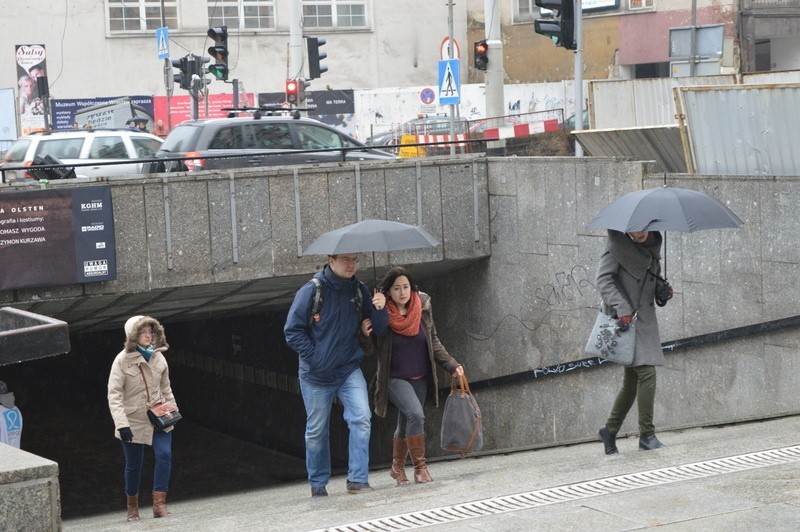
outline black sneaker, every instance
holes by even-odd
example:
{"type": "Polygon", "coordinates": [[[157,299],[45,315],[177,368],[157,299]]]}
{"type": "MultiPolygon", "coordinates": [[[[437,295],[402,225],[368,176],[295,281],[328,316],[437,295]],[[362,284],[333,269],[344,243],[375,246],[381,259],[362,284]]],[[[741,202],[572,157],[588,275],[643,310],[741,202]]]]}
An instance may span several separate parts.
{"type": "Polygon", "coordinates": [[[656,436],[653,434],[651,435],[644,435],[640,436],[639,445],[640,450],[652,450],[665,447],[665,445],[658,440],[656,436]]]}
{"type": "Polygon", "coordinates": [[[375,490],[366,482],[352,482],[348,480],[346,486],[347,493],[352,494],[356,494],[372,492],[375,490]]]}
{"type": "Polygon", "coordinates": [[[328,495],[325,485],[320,487],[311,487],[311,496],[312,498],[323,497],[327,497],[328,495]]]}
{"type": "Polygon", "coordinates": [[[604,444],[604,450],[606,455],[616,454],[618,453],[618,449],[615,442],[616,438],[616,435],[611,433],[605,425],[599,429],[598,433],[601,439],[604,444]]]}

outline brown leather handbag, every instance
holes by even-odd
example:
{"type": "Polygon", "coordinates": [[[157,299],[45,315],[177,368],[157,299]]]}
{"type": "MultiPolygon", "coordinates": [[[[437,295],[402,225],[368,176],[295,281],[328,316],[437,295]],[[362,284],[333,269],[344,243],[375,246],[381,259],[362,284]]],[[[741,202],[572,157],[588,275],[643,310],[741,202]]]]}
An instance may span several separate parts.
{"type": "MultiPolygon", "coordinates": [[[[170,401],[166,401],[148,408],[147,415],[155,429],[163,430],[174,425],[183,418],[177,407],[176,403],[170,401]]],[[[146,379],[141,366],[139,366],[140,372],[142,376],[146,390],[147,404],[150,405],[150,397],[149,390],[146,379]]]]}

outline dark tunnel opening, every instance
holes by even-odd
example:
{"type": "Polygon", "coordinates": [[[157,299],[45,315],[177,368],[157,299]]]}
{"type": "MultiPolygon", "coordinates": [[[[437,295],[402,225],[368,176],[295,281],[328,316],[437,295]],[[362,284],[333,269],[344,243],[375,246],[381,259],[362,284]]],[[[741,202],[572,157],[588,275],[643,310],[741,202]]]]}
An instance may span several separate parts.
{"type": "MultiPolygon", "coordinates": [[[[173,389],[184,418],[174,432],[170,499],[175,501],[262,488],[305,479],[303,435],[305,416],[296,379],[297,357],[284,343],[282,329],[286,313],[175,323],[162,319],[170,348],[167,352],[173,389]]],[[[22,449],[58,463],[63,519],[124,509],[123,456],[107,406],[106,385],[111,362],[122,347],[124,336],[122,329],[71,335],[71,353],[2,367],[0,377],[14,394],[23,416],[22,449]]],[[[331,418],[331,447],[336,473],[346,469],[347,431],[337,404],[331,418]]],[[[149,504],[152,481],[153,456],[147,449],[140,493],[141,504],[149,504]]]]}

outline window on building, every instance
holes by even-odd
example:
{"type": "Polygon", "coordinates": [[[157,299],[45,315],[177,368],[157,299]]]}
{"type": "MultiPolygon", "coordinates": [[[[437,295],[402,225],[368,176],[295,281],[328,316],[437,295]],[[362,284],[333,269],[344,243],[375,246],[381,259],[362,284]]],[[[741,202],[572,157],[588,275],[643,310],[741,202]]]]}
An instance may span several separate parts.
{"type": "Polygon", "coordinates": [[[646,9],[650,9],[654,7],[655,0],[629,0],[629,10],[646,9]]]}
{"type": "Polygon", "coordinates": [[[245,29],[254,30],[275,28],[275,0],[208,0],[208,14],[209,26],[215,27],[225,25],[229,30],[236,29],[245,29]]]}
{"type": "Polygon", "coordinates": [[[535,5],[534,0],[515,0],[515,11],[514,22],[524,22],[534,20],[538,14],[538,9],[535,5]]]}
{"type": "MultiPolygon", "coordinates": [[[[147,32],[152,31],[163,26],[162,21],[161,0],[106,0],[108,23],[110,33],[135,32],[147,32]]],[[[177,0],[164,0],[164,17],[166,25],[171,28],[177,28],[177,0]]]]}
{"type": "Polygon", "coordinates": [[[366,9],[366,2],[350,0],[303,0],[303,22],[304,28],[367,28],[366,9]]]}
{"type": "Polygon", "coordinates": [[[541,8],[535,5],[535,0],[514,0],[514,22],[519,23],[531,22],[536,19],[541,17],[546,18],[554,16],[554,14],[552,10],[541,8]]]}

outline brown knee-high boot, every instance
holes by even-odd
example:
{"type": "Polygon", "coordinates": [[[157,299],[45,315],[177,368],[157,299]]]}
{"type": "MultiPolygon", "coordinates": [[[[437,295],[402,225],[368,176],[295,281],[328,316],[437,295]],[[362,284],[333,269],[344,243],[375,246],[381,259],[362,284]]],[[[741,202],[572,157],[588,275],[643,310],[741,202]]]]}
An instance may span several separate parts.
{"type": "Polygon", "coordinates": [[[153,515],[155,518],[164,517],[172,514],[168,510],[166,504],[166,498],[167,492],[157,491],[153,491],[153,515]]]}
{"type": "Polygon", "coordinates": [[[140,520],[138,504],[138,494],[131,496],[127,494],[127,521],[138,521],[140,520]]]}
{"type": "Polygon", "coordinates": [[[392,464],[390,472],[390,476],[397,481],[397,485],[409,484],[404,468],[408,451],[408,445],[406,439],[394,437],[393,442],[393,449],[392,464]]]}
{"type": "Polygon", "coordinates": [[[425,434],[424,433],[407,437],[408,446],[414,467],[414,479],[416,483],[425,483],[433,481],[428,471],[425,454],[425,434]]]}

